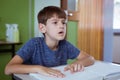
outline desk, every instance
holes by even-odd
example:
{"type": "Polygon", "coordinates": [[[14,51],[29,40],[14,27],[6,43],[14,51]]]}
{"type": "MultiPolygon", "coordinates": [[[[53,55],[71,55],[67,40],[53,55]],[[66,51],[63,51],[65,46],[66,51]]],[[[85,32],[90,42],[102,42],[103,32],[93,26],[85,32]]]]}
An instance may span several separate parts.
{"type": "Polygon", "coordinates": [[[15,54],[15,45],[19,45],[23,43],[19,42],[10,42],[4,41],[0,41],[0,46],[1,48],[2,47],[1,49],[0,47],[0,54],[2,52],[11,52],[13,54],[11,56],[13,57],[15,54]],[[3,49],[3,47],[4,46],[8,46],[6,47],[11,46],[11,48],[7,48],[3,49]]]}
{"type": "MultiPolygon", "coordinates": [[[[120,65],[115,64],[106,62],[98,61],[96,61],[94,65],[87,67],[84,68],[86,69],[82,72],[77,73],[73,74],[66,74],[66,77],[68,77],[64,79],[62,78],[56,78],[58,79],[54,78],[41,76],[42,75],[35,77],[36,76],[32,76],[28,74],[14,74],[16,80],[120,80],[120,65]]],[[[60,70],[58,67],[57,68],[60,70]]]]}

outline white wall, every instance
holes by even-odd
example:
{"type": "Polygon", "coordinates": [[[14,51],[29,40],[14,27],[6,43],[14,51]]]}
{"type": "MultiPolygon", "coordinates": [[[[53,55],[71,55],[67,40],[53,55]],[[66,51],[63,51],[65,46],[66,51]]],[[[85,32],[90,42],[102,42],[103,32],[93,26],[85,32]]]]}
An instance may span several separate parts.
{"type": "Polygon", "coordinates": [[[104,1],[103,8],[103,20],[104,34],[104,51],[103,60],[105,61],[112,62],[113,58],[113,1],[115,0],[102,0],[104,1]]]}
{"type": "Polygon", "coordinates": [[[35,37],[39,36],[43,36],[42,35],[39,31],[38,26],[37,15],[39,11],[43,8],[47,6],[54,5],[55,6],[59,6],[60,8],[60,0],[34,0],[34,15],[35,13],[34,20],[35,20],[34,25],[34,31],[35,29],[34,34],[35,37]]]}
{"type": "Polygon", "coordinates": [[[120,35],[114,35],[114,37],[113,42],[114,40],[113,45],[113,62],[120,63],[120,35]]]}

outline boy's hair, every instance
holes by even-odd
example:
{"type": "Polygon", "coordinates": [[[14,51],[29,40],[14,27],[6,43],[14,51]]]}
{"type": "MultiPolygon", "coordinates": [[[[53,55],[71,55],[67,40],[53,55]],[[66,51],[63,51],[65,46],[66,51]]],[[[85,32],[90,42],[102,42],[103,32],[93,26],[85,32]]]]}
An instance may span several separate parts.
{"type": "Polygon", "coordinates": [[[52,15],[56,15],[58,18],[62,18],[66,19],[66,12],[65,14],[64,10],[60,9],[59,7],[53,6],[48,6],[44,8],[39,12],[37,18],[38,16],[38,23],[41,23],[46,25],[46,21],[52,17],[54,16],[52,15]]]}

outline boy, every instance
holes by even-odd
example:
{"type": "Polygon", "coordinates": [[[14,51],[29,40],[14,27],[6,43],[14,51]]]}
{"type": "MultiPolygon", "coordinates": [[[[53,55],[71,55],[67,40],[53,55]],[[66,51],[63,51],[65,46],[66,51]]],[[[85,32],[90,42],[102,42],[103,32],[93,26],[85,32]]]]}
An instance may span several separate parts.
{"type": "Polygon", "coordinates": [[[38,14],[38,19],[39,27],[40,31],[44,34],[44,37],[39,37],[33,38],[26,43],[16,54],[13,58],[7,65],[5,69],[5,74],[10,75],[8,74],[19,73],[39,73],[43,75],[57,77],[65,77],[65,75],[58,70],[50,68],[51,67],[68,64],[67,63],[67,60],[76,58],[76,61],[71,64],[67,65],[64,69],[65,71],[70,70],[71,72],[72,73],[85,70],[84,69],[84,66],[88,66],[93,64],[94,62],[94,58],[86,53],[74,47],[74,46],[64,39],[66,34],[66,16],[65,12],[58,7],[52,6],[48,6],[41,10],[38,14]]]}

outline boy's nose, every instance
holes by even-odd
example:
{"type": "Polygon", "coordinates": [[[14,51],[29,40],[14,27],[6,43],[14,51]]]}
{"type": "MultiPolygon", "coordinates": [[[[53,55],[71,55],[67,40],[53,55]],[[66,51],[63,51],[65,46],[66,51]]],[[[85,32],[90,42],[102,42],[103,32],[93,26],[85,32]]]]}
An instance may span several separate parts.
{"type": "Polygon", "coordinates": [[[65,25],[62,23],[60,23],[59,27],[63,29],[64,29],[65,25]]]}

